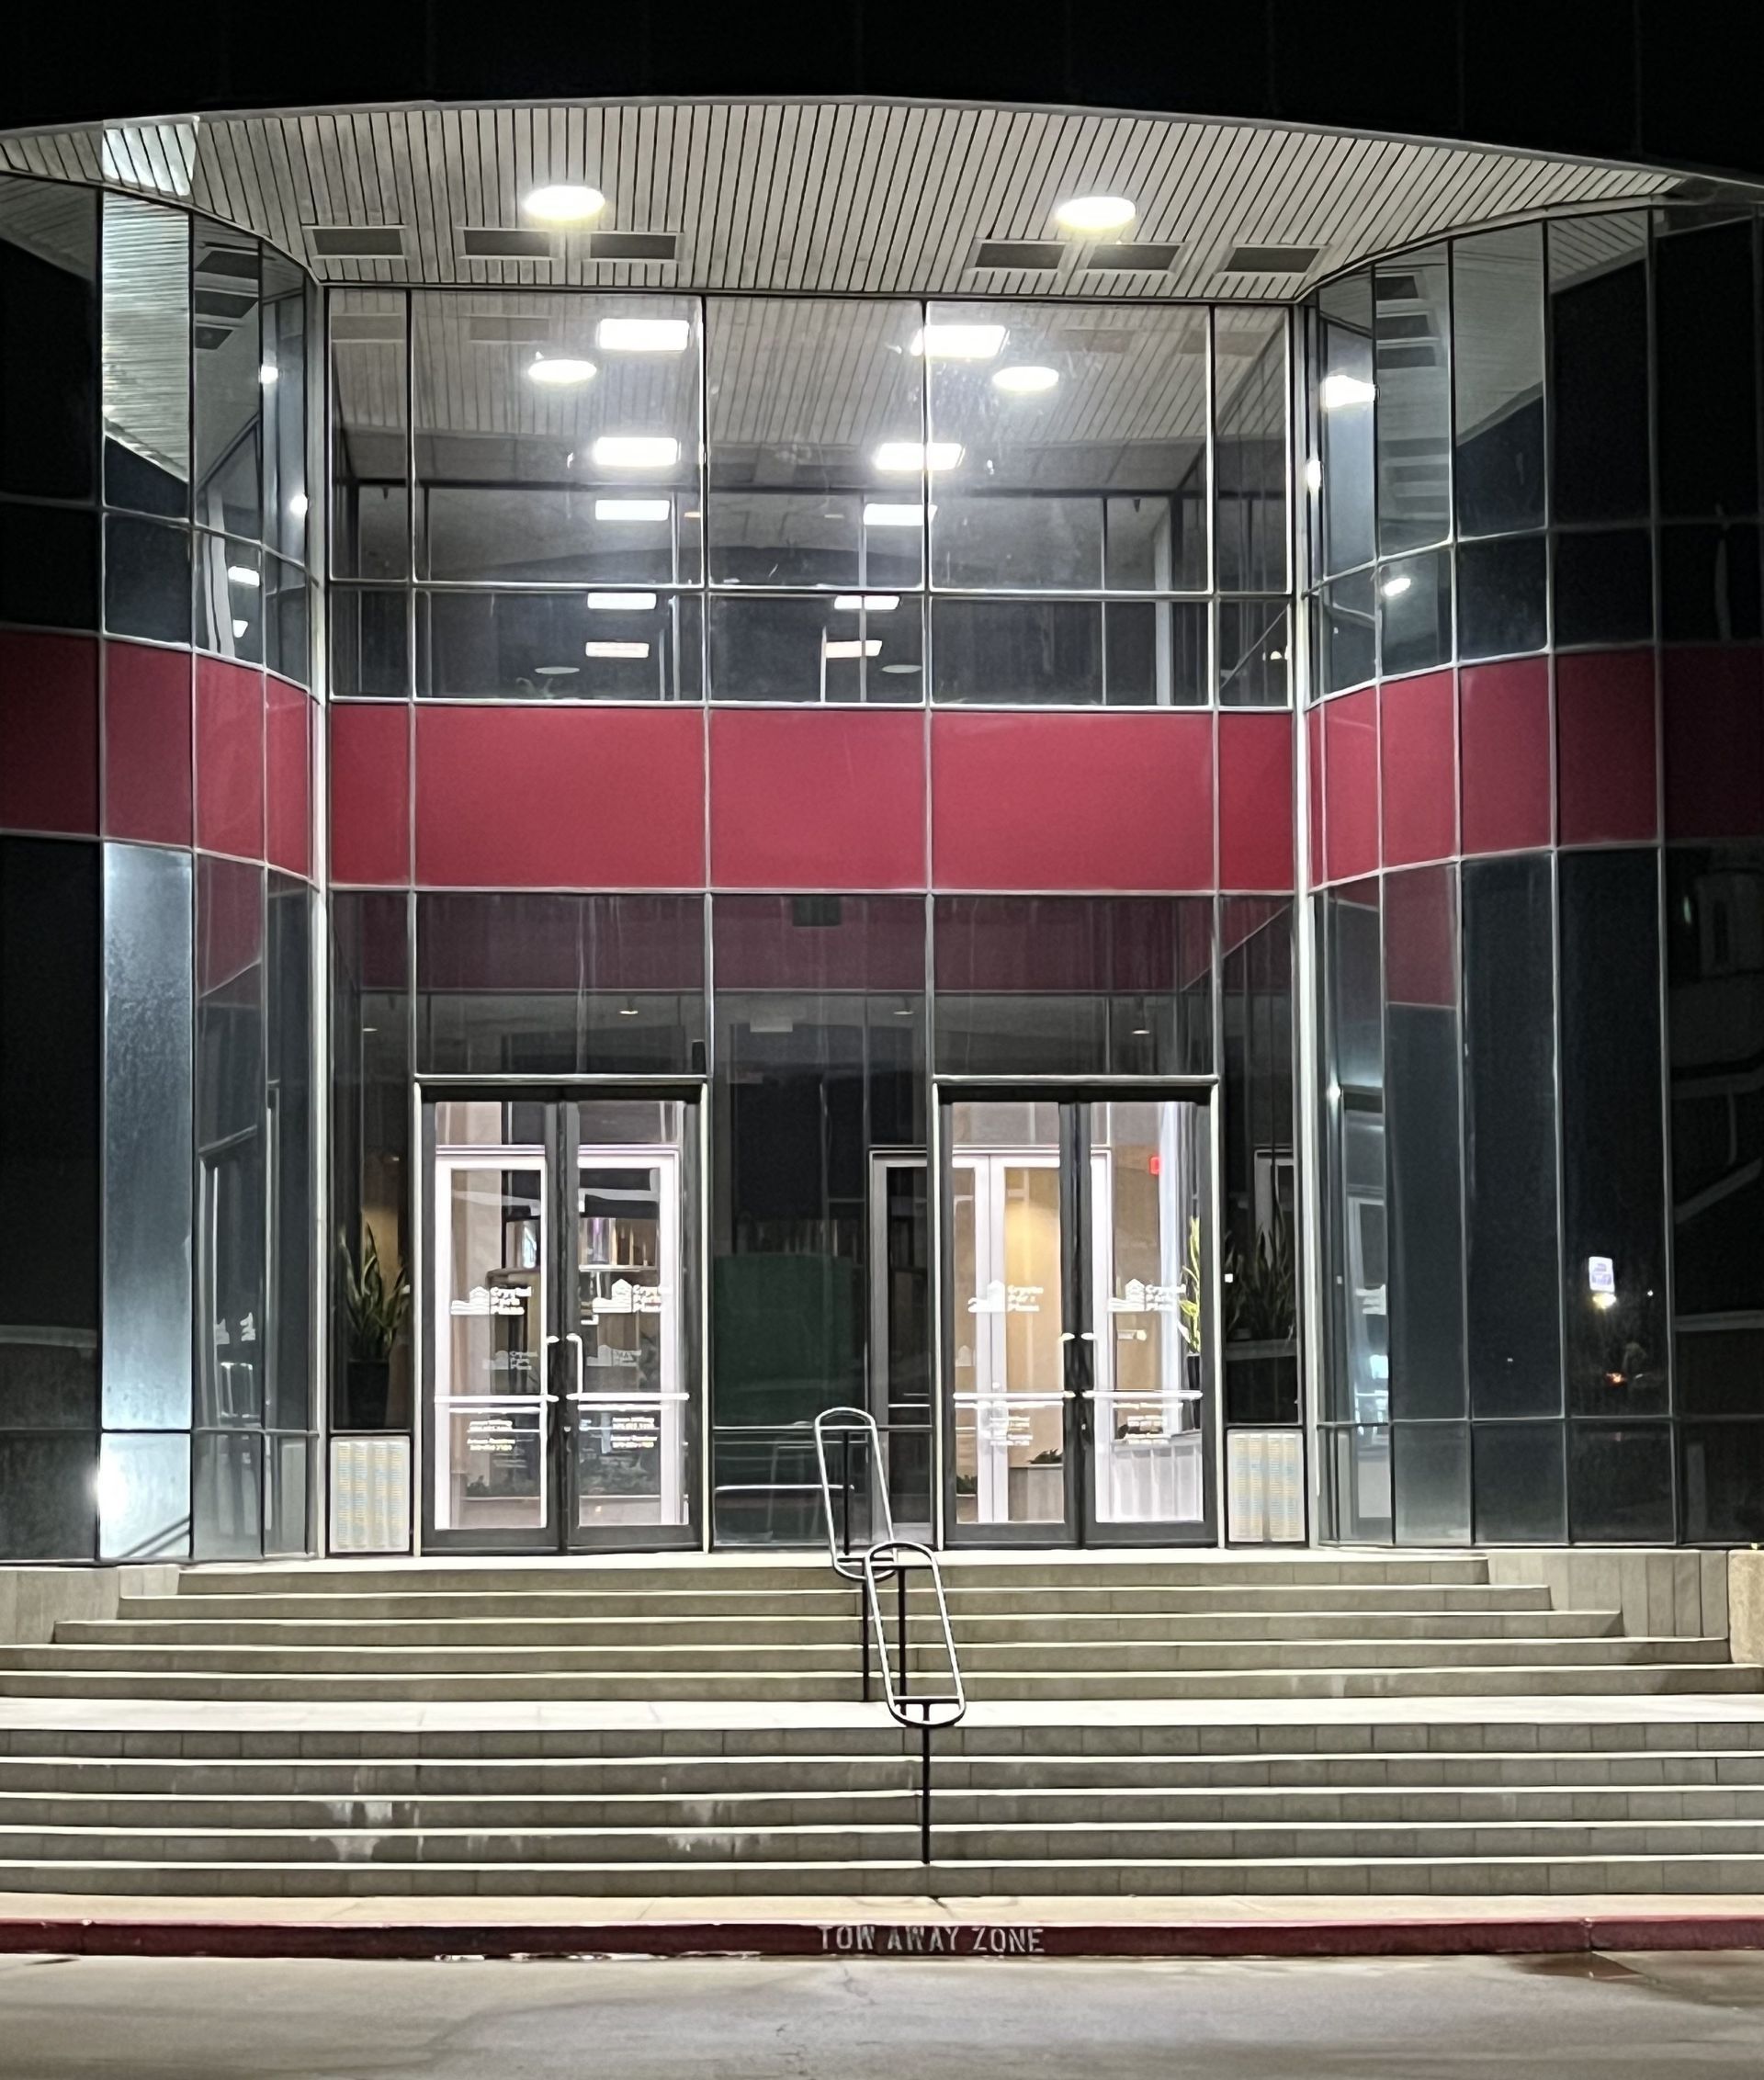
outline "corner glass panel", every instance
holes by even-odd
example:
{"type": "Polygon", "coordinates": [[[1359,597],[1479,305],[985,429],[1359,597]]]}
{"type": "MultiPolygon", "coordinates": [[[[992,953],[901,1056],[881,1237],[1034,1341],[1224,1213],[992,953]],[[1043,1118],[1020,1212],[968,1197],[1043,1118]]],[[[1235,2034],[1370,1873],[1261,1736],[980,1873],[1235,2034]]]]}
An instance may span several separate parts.
{"type": "Polygon", "coordinates": [[[92,500],[96,490],[99,318],[97,304],[98,197],[89,188],[37,180],[0,180],[0,307],[6,314],[4,406],[0,406],[0,492],[51,499],[92,500]]]}
{"type": "Polygon", "coordinates": [[[265,594],[263,554],[256,545],[200,532],[195,537],[196,570],[195,639],[197,647],[241,663],[260,664],[264,661],[265,594]]]}
{"type": "Polygon", "coordinates": [[[193,1558],[203,1560],[261,1558],[263,1551],[263,1435],[248,1432],[199,1432],[193,1438],[193,1558]]]}
{"type": "Polygon", "coordinates": [[[1541,526],[1544,521],[1544,368],[1543,232],[1540,226],[1520,226],[1456,240],[1452,246],[1456,428],[1453,471],[1460,537],[1521,531],[1541,526]]]}
{"type": "Polygon", "coordinates": [[[108,633],[180,645],[190,643],[192,620],[191,537],[187,527],[112,514],[105,519],[105,627],[108,633]]]}
{"type": "MultiPolygon", "coordinates": [[[[107,1429],[187,1430],[191,1419],[193,961],[191,861],[187,853],[141,845],[113,844],[104,847],[105,1192],[102,1420],[107,1429]]],[[[186,1467],[183,1515],[187,1515],[187,1450],[183,1448],[186,1467]]]]}
{"type": "Polygon", "coordinates": [[[1293,955],[1291,904],[1279,899],[1227,898],[1220,905],[1223,1058],[1224,1221],[1222,1286],[1224,1303],[1226,1408],[1227,1423],[1293,1424],[1300,1421],[1296,1294],[1298,1218],[1293,1073],[1293,955]]]}
{"type": "Polygon", "coordinates": [[[1291,700],[1291,617],[1287,602],[1258,599],[1219,602],[1217,675],[1219,705],[1231,707],[1289,707],[1291,700]]]}
{"type": "Polygon", "coordinates": [[[331,562],[334,576],[397,580],[410,571],[409,395],[406,296],[398,289],[334,288],[328,293],[332,415],[331,462],[332,493],[331,562]]]}
{"type": "Polygon", "coordinates": [[[113,194],[102,198],[104,497],[109,506],[183,519],[189,512],[191,340],[190,288],[190,219],[182,211],[113,194]]]}
{"type": "Polygon", "coordinates": [[[1558,649],[1578,645],[1647,642],[1653,636],[1653,571],[1649,535],[1645,529],[1559,534],[1555,538],[1554,572],[1555,600],[1554,640],[1558,649]]]}
{"type": "Polygon", "coordinates": [[[1475,1509],[1474,1536],[1476,1543],[1538,1544],[1561,1544],[1567,1537],[1564,1491],[1564,1426],[1558,1422],[1487,1423],[1472,1425],[1475,1509]]]}
{"type": "Polygon", "coordinates": [[[1452,390],[1450,342],[1451,325],[1446,247],[1440,245],[1403,255],[1374,269],[1373,278],[1378,536],[1382,556],[1445,540],[1451,529],[1452,390]]]}
{"type": "Polygon", "coordinates": [[[261,250],[254,240],[198,223],[194,237],[192,286],[195,453],[195,516],[200,526],[253,541],[261,538],[263,490],[261,405],[264,360],[261,330],[261,250]]]}
{"type": "Polygon", "coordinates": [[[350,696],[407,698],[411,689],[409,596],[405,591],[333,586],[327,596],[331,642],[330,694],[334,698],[350,696]]]}
{"type": "Polygon", "coordinates": [[[272,871],[267,877],[266,1041],[269,1193],[269,1308],[266,1422],[273,1430],[304,1430],[312,1426],[313,1329],[317,1301],[317,1268],[314,1249],[317,1168],[313,1120],[313,1041],[311,997],[312,894],[303,880],[272,871]]]}
{"type": "Polygon", "coordinates": [[[1372,561],[1375,550],[1374,505],[1374,406],[1376,394],[1374,360],[1372,280],[1369,270],[1333,284],[1320,300],[1319,343],[1321,371],[1314,399],[1320,473],[1321,569],[1333,575],[1372,561]]]}
{"type": "Polygon", "coordinates": [[[190,1555],[192,1439],[182,1431],[174,1435],[107,1435],[100,1443],[96,1480],[98,1509],[98,1560],[119,1566],[186,1559],[190,1555]]]}
{"type": "Polygon", "coordinates": [[[1379,674],[1385,679],[1424,671],[1451,661],[1453,650],[1452,559],[1450,550],[1442,549],[1380,565],[1377,574],[1380,658],[1379,674]]]}
{"type": "MultiPolygon", "coordinates": [[[[1386,1182],[1380,890],[1374,880],[1330,892],[1318,899],[1325,928],[1327,1084],[1324,1124],[1329,1184],[1329,1362],[1326,1412],[1329,1419],[1352,1423],[1363,1433],[1388,1421],[1390,1400],[1388,1187],[1386,1182]]],[[[1388,1514],[1387,1455],[1384,1474],[1385,1514],[1388,1514]]]]}
{"type": "Polygon", "coordinates": [[[1542,650],[1546,641],[1546,547],[1544,536],[1532,536],[1461,544],[1457,551],[1458,645],[1461,661],[1542,650]]]}
{"type": "Polygon", "coordinates": [[[1372,681],[1376,674],[1375,590],[1373,571],[1365,571],[1334,582],[1321,591],[1318,633],[1322,691],[1336,692],[1372,681]]]}
{"type": "Polygon", "coordinates": [[[262,418],[264,510],[260,534],[266,547],[301,566],[305,562],[308,503],[306,464],[307,303],[304,277],[291,263],[266,248],[263,254],[262,363],[259,375],[262,418]]]}
{"type": "Polygon", "coordinates": [[[1223,305],[1214,310],[1216,486],[1216,581],[1221,590],[1279,593],[1287,587],[1287,318],[1284,312],[1223,305]]]}
{"type": "Polygon", "coordinates": [[[1650,501],[1649,448],[1647,232],[1645,216],[1632,213],[1558,220],[1547,227],[1552,347],[1553,514],[1558,521],[1572,523],[1646,518],[1650,501]]]}

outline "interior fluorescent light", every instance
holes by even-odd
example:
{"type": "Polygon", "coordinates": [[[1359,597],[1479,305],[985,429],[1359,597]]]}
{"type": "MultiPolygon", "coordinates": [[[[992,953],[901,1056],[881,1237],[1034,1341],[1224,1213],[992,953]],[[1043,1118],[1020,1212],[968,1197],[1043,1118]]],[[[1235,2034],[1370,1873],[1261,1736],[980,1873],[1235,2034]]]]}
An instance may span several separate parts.
{"type": "Polygon", "coordinates": [[[630,611],[646,612],[653,609],[656,604],[656,594],[650,592],[591,592],[587,598],[588,609],[594,611],[630,611]]]}
{"type": "Polygon", "coordinates": [[[1337,371],[1324,378],[1319,387],[1319,400],[1323,409],[1329,411],[1372,402],[1376,395],[1376,383],[1337,371]]]}
{"type": "Polygon", "coordinates": [[[260,364],[258,374],[260,385],[267,387],[277,383],[280,370],[273,364],[265,362],[260,364]]]}
{"type": "Polygon", "coordinates": [[[536,675],[548,677],[556,676],[575,675],[580,668],[572,664],[551,664],[534,667],[536,675]]]}
{"type": "Polygon", "coordinates": [[[1322,472],[1319,458],[1312,457],[1307,458],[1304,466],[1304,480],[1307,491],[1315,494],[1321,489],[1322,472]]]}
{"type": "Polygon", "coordinates": [[[1096,195],[1070,198],[1058,204],[1054,212],[1055,221],[1067,231],[1082,233],[1101,232],[1118,230],[1135,221],[1137,209],[1132,200],[1120,197],[1096,195]]]}
{"type": "Polygon", "coordinates": [[[305,518],[309,510],[309,497],[303,492],[297,492],[288,500],[288,509],[290,514],[297,518],[305,518]]]}
{"type": "Polygon", "coordinates": [[[888,441],[879,445],[874,452],[873,464],[877,470],[889,473],[954,469],[960,464],[964,452],[963,445],[954,442],[888,441]]]}
{"type": "Polygon", "coordinates": [[[876,527],[917,527],[927,515],[934,515],[936,507],[923,508],[916,503],[902,503],[884,502],[866,502],[863,509],[864,526],[876,527]]]}
{"type": "Polygon", "coordinates": [[[562,224],[582,220],[596,214],[605,207],[605,198],[601,191],[590,186],[575,184],[551,184],[536,188],[526,197],[522,205],[524,211],[539,221],[562,224]]]}
{"type": "Polygon", "coordinates": [[[1008,394],[1016,395],[1042,394],[1054,389],[1059,380],[1057,371],[1051,367],[1038,365],[1011,365],[993,372],[991,379],[994,388],[1008,394]]]}
{"type": "Polygon", "coordinates": [[[933,323],[913,333],[909,349],[913,356],[928,355],[933,358],[970,360],[989,360],[1001,353],[1006,338],[1006,327],[994,323],[933,323]]]}
{"type": "Polygon", "coordinates": [[[249,622],[245,619],[234,618],[232,623],[232,634],[235,639],[243,638],[247,633],[249,627],[249,622]]]}
{"type": "Polygon", "coordinates": [[[865,610],[874,613],[889,612],[897,609],[899,603],[898,595],[873,595],[845,594],[836,596],[833,604],[836,611],[848,612],[865,610]]]}
{"type": "Polygon", "coordinates": [[[653,469],[673,467],[680,458],[680,442],[673,436],[639,435],[605,435],[598,437],[593,444],[592,456],[596,466],[605,468],[653,469]]]}
{"type": "Polygon", "coordinates": [[[537,355],[526,369],[528,379],[544,387],[571,387],[590,380],[596,373],[595,364],[583,358],[565,356],[548,357],[537,355]]]}
{"type": "Polygon", "coordinates": [[[607,497],[595,499],[594,512],[595,521],[623,523],[654,523],[666,521],[670,516],[671,502],[665,499],[627,498],[607,497]]]}
{"type": "Polygon", "coordinates": [[[1389,599],[1400,596],[1410,589],[1413,582],[1410,576],[1405,573],[1397,573],[1385,579],[1380,588],[1384,597],[1389,599]]]}
{"type": "Polygon", "coordinates": [[[602,318],[596,326],[596,345],[608,351],[675,353],[684,351],[689,343],[690,324],[685,318],[602,318]]]}
{"type": "Polygon", "coordinates": [[[261,587],[261,574],[255,570],[245,566],[231,565],[227,567],[227,578],[232,584],[254,588],[261,587]]]}
{"type": "Polygon", "coordinates": [[[879,639],[823,639],[823,654],[830,661],[849,660],[863,657],[874,657],[881,651],[882,644],[879,639]]]}
{"type": "Polygon", "coordinates": [[[584,653],[588,658],[605,659],[646,659],[650,653],[650,644],[645,641],[589,641],[584,646],[584,653]]]}

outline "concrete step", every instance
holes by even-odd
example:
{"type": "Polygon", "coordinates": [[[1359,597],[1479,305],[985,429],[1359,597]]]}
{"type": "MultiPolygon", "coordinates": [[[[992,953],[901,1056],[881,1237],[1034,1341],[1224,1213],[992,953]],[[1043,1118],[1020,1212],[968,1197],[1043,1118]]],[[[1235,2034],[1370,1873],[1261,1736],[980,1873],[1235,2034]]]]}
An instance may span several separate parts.
{"type": "MultiPolygon", "coordinates": [[[[330,1646],[443,1647],[714,1646],[735,1638],[752,1646],[855,1643],[858,1614],[854,1604],[836,1613],[754,1617],[556,1618],[456,1616],[404,1620],[236,1617],[62,1621],[55,1629],[57,1645],[272,1646],[290,1651],[330,1646]]],[[[1268,1613],[952,1613],[953,1628],[962,1649],[999,1643],[1269,1641],[1314,1639],[1596,1638],[1621,1633],[1621,1614],[1613,1611],[1408,1612],[1346,1613],[1328,1611],[1268,1613]]],[[[910,1610],[915,1630],[932,1617],[930,1606],[910,1610]]],[[[890,1602],[886,1613],[892,1627],[896,1611],[890,1602]]]]}

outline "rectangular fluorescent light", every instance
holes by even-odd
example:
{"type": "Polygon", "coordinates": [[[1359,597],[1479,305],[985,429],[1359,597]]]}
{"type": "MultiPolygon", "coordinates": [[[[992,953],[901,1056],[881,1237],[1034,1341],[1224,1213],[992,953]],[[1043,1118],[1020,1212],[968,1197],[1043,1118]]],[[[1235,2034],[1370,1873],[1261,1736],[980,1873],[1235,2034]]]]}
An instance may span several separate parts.
{"type": "Polygon", "coordinates": [[[1007,330],[1001,323],[932,323],[913,334],[909,350],[915,356],[928,355],[932,357],[966,360],[988,360],[995,357],[1002,350],[1007,330]]]}
{"type": "Polygon", "coordinates": [[[596,498],[593,512],[597,522],[650,523],[664,522],[671,516],[671,502],[666,499],[622,498],[596,498]]]}
{"type": "Polygon", "coordinates": [[[604,468],[653,469],[673,467],[680,458],[680,442],[673,436],[639,435],[605,435],[598,437],[593,444],[592,456],[596,466],[604,468]]]}
{"type": "MultiPolygon", "coordinates": [[[[863,522],[868,527],[911,527],[920,526],[927,514],[927,509],[916,503],[900,503],[883,502],[866,502],[863,510],[863,522]]],[[[928,509],[929,515],[934,515],[935,505],[928,509]]]]}
{"type": "Polygon", "coordinates": [[[591,659],[608,659],[640,660],[649,657],[650,645],[644,641],[589,641],[584,646],[584,654],[591,659]]]}
{"type": "Polygon", "coordinates": [[[261,586],[261,576],[258,571],[248,567],[237,565],[229,565],[226,570],[229,582],[236,585],[256,588],[261,586]]]}
{"type": "Polygon", "coordinates": [[[823,639],[823,654],[829,661],[854,660],[862,657],[874,657],[880,652],[883,644],[879,639],[823,639]]]}
{"type": "Polygon", "coordinates": [[[656,604],[656,594],[650,592],[591,592],[586,599],[590,611],[622,611],[645,612],[652,610],[656,604]]]}
{"type": "Polygon", "coordinates": [[[897,610],[899,603],[898,595],[868,595],[847,594],[837,596],[834,601],[835,611],[854,612],[862,610],[876,613],[897,610]]]}
{"type": "Polygon", "coordinates": [[[596,328],[596,344],[606,351],[678,353],[687,348],[690,333],[689,322],[684,318],[602,318],[596,328]]]}
{"type": "Polygon", "coordinates": [[[1326,376],[1319,386],[1319,401],[1324,410],[1332,411],[1373,402],[1376,395],[1376,387],[1374,382],[1338,371],[1326,376]]]}
{"type": "Polygon", "coordinates": [[[926,444],[910,441],[888,441],[880,444],[874,452],[873,462],[877,471],[900,472],[955,469],[960,462],[964,453],[963,445],[954,442],[933,442],[926,444]]]}

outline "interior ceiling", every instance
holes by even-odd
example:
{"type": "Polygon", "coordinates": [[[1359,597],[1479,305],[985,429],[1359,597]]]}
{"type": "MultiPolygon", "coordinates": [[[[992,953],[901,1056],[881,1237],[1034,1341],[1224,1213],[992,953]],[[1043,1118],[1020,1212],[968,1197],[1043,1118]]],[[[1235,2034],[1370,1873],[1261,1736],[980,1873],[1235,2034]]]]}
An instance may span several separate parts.
{"type": "Polygon", "coordinates": [[[278,243],[324,281],[1136,299],[1287,300],[1355,260],[1442,232],[1524,213],[1596,209],[1686,188],[1674,173],[1447,144],[1182,118],[899,102],[707,100],[481,107],[431,106],[182,119],[0,137],[0,168],[175,198],[278,243]],[[1070,238],[1053,274],[974,268],[978,240],[1057,238],[1051,211],[1064,197],[1120,193],[1138,205],[1133,240],[1178,248],[1167,270],[1117,273],[1085,265],[1099,242],[1070,238]],[[548,258],[467,257],[462,232],[522,224],[520,199],[534,186],[586,181],[608,198],[593,224],[551,238],[548,258]],[[336,258],[313,251],[312,227],[401,227],[403,258],[336,258]],[[674,233],[673,264],[595,261],[588,232],[674,233]],[[1308,263],[1291,272],[1234,272],[1228,263],[1240,246],[1316,249],[1308,263]]]}

